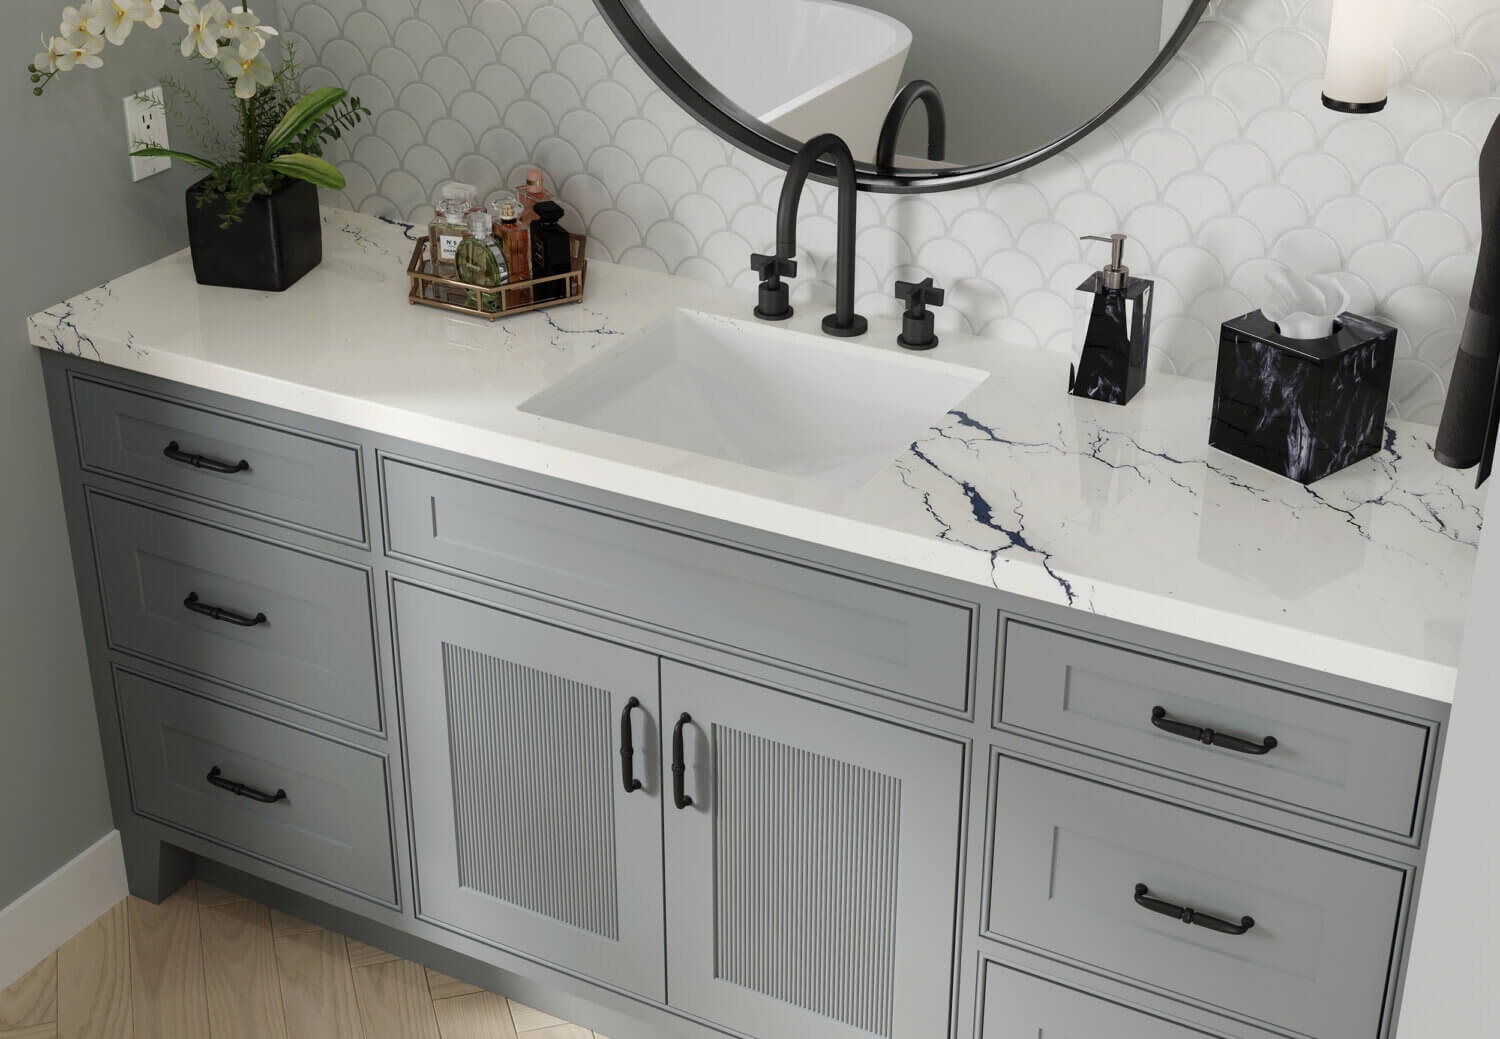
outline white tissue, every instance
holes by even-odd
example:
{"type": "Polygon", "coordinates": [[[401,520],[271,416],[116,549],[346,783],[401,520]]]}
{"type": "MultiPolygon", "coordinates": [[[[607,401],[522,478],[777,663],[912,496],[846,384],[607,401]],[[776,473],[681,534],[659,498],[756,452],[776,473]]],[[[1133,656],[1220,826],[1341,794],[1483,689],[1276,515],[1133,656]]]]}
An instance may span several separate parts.
{"type": "Polygon", "coordinates": [[[1336,279],[1327,275],[1301,276],[1284,266],[1267,274],[1269,292],[1261,307],[1263,314],[1277,325],[1281,336],[1290,339],[1304,340],[1324,338],[1332,334],[1336,318],[1348,308],[1349,294],[1336,279]]]}

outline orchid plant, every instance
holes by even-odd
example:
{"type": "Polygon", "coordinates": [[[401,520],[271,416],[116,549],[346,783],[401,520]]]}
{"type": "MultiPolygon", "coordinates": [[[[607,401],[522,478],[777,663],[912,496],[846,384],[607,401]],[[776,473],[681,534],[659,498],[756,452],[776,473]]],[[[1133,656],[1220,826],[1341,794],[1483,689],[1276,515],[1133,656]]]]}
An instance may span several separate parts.
{"type": "Polygon", "coordinates": [[[206,154],[139,146],[135,156],[171,158],[209,170],[196,195],[200,206],[222,198],[224,225],[239,221],[249,200],[273,193],[287,177],[341,190],[346,178],[323,157],[323,146],[359,124],[370,111],[344,90],[330,86],[304,92],[294,50],[289,44],[275,66],[267,54],[268,43],[279,34],[244,5],[230,9],[220,0],[90,0],[63,10],[57,35],[43,37],[44,48],[27,67],[34,93],[40,97],[56,77],[78,68],[100,69],[106,45],[122,46],[138,25],[155,31],[175,15],[185,30],[179,46],[182,57],[212,66],[234,98],[237,115],[236,140],[228,147],[213,129],[207,106],[179,80],[166,79],[173,98],[185,102],[187,126],[206,154]]]}

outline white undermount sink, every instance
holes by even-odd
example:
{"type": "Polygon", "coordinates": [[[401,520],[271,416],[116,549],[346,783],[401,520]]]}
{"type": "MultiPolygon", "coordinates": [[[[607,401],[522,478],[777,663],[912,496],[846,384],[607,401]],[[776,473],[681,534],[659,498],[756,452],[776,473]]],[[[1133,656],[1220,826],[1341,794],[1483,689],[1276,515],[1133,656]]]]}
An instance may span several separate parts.
{"type": "Polygon", "coordinates": [[[931,359],[704,313],[679,309],[520,405],[524,412],[811,481],[835,489],[853,489],[872,478],[986,379],[988,373],[931,359]]]}

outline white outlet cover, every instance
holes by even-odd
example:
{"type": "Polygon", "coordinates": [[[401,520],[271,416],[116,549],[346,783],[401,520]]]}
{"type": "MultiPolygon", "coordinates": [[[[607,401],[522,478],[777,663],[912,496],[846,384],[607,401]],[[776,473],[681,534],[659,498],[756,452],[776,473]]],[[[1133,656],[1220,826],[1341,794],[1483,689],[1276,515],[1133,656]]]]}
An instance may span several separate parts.
{"type": "MultiPolygon", "coordinates": [[[[147,145],[164,148],[170,147],[166,122],[162,87],[157,86],[124,98],[124,106],[127,134],[127,154],[147,145]]],[[[170,158],[144,157],[130,157],[132,180],[136,182],[169,170],[172,164],[170,158]]]]}

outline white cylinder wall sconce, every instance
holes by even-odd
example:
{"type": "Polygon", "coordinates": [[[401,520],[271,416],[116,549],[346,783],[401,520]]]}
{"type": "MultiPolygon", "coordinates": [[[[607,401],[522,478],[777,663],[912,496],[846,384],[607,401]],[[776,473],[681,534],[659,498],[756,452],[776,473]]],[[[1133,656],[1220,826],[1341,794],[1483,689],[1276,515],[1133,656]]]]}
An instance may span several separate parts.
{"type": "Polygon", "coordinates": [[[1357,114],[1367,114],[1382,111],[1387,104],[1392,55],[1402,0],[1334,0],[1323,94],[1323,105],[1336,111],[1357,114]]]}

